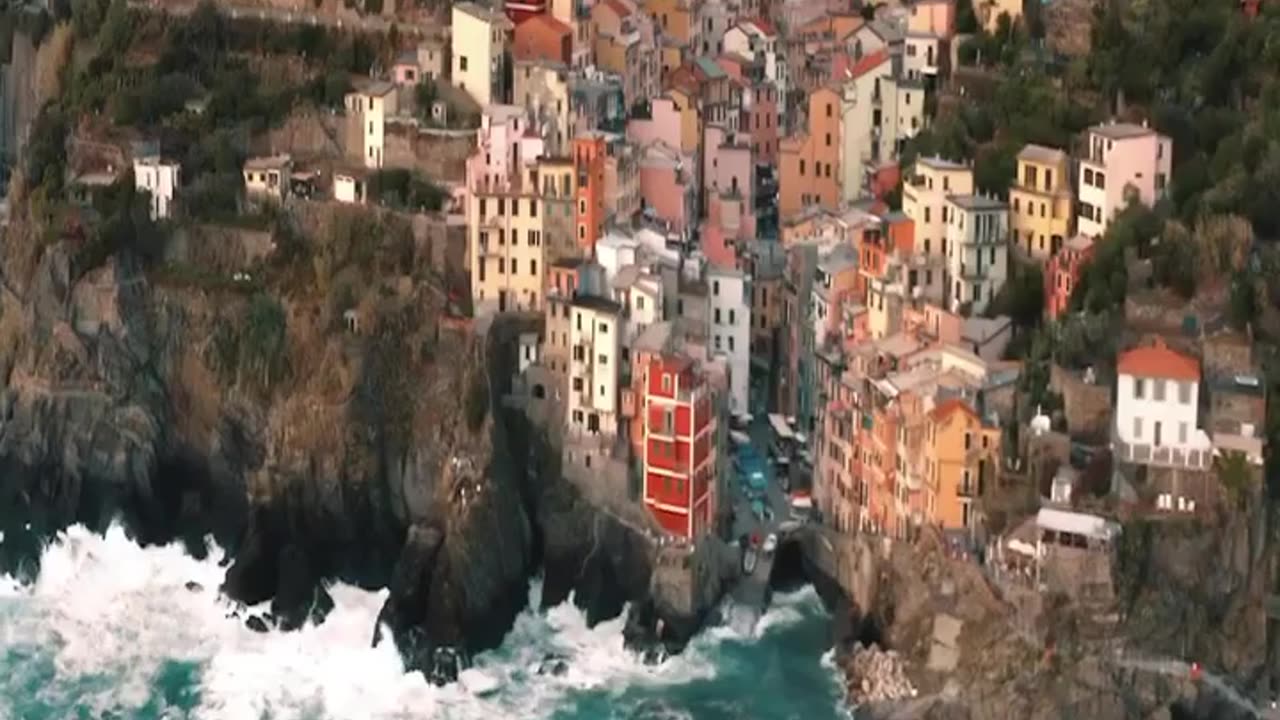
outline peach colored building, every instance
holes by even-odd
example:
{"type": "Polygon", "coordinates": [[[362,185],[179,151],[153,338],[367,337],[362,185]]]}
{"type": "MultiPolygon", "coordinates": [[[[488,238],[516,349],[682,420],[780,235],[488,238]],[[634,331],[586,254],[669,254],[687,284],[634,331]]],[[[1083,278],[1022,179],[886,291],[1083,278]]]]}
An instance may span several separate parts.
{"type": "Polygon", "coordinates": [[[679,152],[663,143],[659,142],[647,146],[639,160],[639,181],[642,211],[652,213],[655,217],[668,223],[674,232],[681,233],[688,229],[696,214],[696,182],[691,168],[679,152]]]}
{"type": "Polygon", "coordinates": [[[707,125],[705,131],[703,170],[703,185],[704,211],[710,225],[717,227],[727,242],[742,243],[756,236],[756,221],[754,188],[756,163],[746,136],[717,125],[707,125]]]}
{"type": "Polygon", "coordinates": [[[839,204],[841,196],[839,159],[841,143],[840,96],[835,89],[823,85],[809,95],[807,132],[783,140],[780,145],[779,215],[784,218],[812,205],[834,210],[839,204]]]}
{"type": "Polygon", "coordinates": [[[955,0],[919,0],[912,4],[907,20],[907,32],[934,35],[948,40],[954,33],[955,27],[955,0]]]}
{"type": "Polygon", "coordinates": [[[972,529],[978,526],[981,516],[980,500],[986,485],[991,483],[999,466],[1000,450],[1000,429],[984,424],[974,409],[965,400],[953,399],[942,403],[930,413],[926,448],[924,483],[928,493],[927,508],[933,523],[945,529],[972,529]]]}

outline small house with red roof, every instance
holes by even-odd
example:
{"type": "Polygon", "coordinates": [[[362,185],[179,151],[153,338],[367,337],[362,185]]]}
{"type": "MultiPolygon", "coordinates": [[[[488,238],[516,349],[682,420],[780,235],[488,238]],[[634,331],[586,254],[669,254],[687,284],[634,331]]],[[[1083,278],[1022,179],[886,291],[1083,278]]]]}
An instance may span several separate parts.
{"type": "Polygon", "coordinates": [[[1212,465],[1212,445],[1207,435],[1199,426],[1199,405],[1201,369],[1198,359],[1171,348],[1160,338],[1150,343],[1121,353],[1117,361],[1117,392],[1112,452],[1117,460],[1131,464],[1205,471],[1212,465]]]}
{"type": "Polygon", "coordinates": [[[514,32],[513,57],[517,60],[542,60],[562,63],[569,66],[572,61],[572,43],[574,31],[570,26],[548,14],[536,14],[517,25],[514,32]]]}

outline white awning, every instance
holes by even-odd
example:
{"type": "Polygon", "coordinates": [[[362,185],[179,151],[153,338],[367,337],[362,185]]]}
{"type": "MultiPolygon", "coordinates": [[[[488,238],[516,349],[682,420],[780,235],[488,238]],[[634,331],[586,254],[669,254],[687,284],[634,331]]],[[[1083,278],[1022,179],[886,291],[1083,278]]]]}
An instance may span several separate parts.
{"type": "Polygon", "coordinates": [[[1037,516],[1037,526],[1042,529],[1084,536],[1097,540],[1111,541],[1121,533],[1121,526],[1116,522],[1094,515],[1051,508],[1041,508],[1037,516]]]}

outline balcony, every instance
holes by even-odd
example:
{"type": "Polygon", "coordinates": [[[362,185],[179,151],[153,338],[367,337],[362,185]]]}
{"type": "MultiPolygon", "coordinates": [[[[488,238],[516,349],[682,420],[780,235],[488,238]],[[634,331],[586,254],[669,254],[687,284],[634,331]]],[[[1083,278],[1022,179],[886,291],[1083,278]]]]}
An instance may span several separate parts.
{"type": "Polygon", "coordinates": [[[1113,448],[1117,459],[1127,462],[1151,466],[1202,471],[1208,471],[1212,467],[1213,457],[1211,448],[1194,448],[1162,446],[1155,446],[1145,443],[1127,443],[1117,438],[1113,438],[1113,448]]]}

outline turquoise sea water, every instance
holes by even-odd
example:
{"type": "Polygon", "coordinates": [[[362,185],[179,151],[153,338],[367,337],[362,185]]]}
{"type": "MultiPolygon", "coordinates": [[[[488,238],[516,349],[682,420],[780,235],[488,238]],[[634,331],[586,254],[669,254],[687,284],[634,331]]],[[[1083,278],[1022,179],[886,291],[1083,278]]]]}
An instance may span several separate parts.
{"type": "Polygon", "coordinates": [[[26,588],[0,577],[0,720],[161,720],[379,720],[396,718],[581,720],[690,718],[696,720],[832,720],[843,717],[829,645],[829,619],[812,589],[780,597],[759,621],[709,628],[683,654],[657,666],[646,666],[622,648],[622,618],[587,628],[581,613],[569,605],[523,613],[501,648],[476,658],[476,668],[500,686],[494,695],[478,698],[459,685],[437,688],[401,670],[393,647],[370,647],[373,624],[385,595],[339,585],[331,588],[336,607],[324,624],[292,633],[254,634],[215,593],[223,571],[215,558],[198,562],[175,548],[137,548],[116,528],[103,537],[74,528],[45,551],[39,580],[26,588]],[[559,677],[537,672],[547,655],[565,658],[569,670],[559,677]]]}

